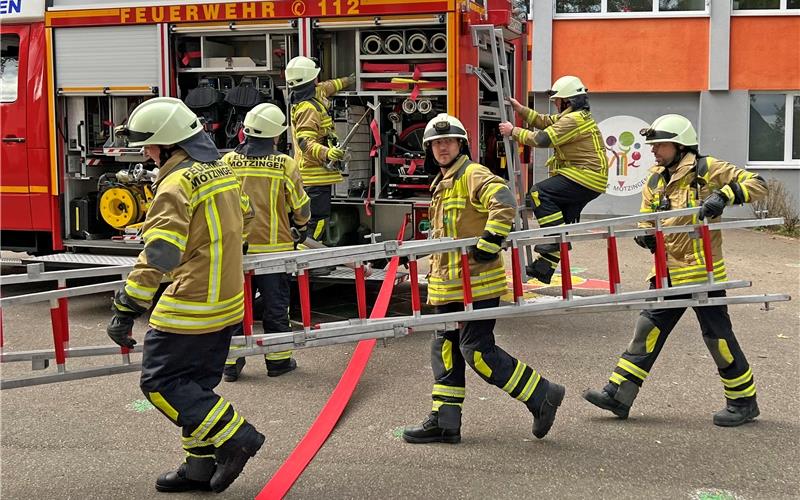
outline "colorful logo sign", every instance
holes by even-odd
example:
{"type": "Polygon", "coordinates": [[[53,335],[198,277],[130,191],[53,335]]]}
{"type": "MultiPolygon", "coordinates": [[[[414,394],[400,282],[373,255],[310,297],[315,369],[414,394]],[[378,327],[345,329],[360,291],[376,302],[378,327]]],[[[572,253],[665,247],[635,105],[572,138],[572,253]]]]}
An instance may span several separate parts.
{"type": "Polygon", "coordinates": [[[655,163],[655,159],[651,152],[650,148],[639,134],[639,130],[650,125],[637,117],[629,116],[615,116],[602,121],[599,125],[600,130],[604,138],[609,169],[607,193],[614,196],[628,196],[640,193],[647,181],[649,170],[655,163]]]}

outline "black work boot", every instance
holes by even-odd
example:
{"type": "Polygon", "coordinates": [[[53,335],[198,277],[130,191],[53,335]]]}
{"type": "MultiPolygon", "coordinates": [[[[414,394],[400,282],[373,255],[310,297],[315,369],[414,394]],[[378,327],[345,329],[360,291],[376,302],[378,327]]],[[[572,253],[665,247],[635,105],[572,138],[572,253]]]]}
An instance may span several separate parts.
{"type": "Polygon", "coordinates": [[[265,441],[265,436],[260,433],[250,424],[245,422],[233,436],[215,451],[217,465],[216,470],[210,480],[210,488],[217,493],[224,491],[239,476],[248,460],[256,454],[265,441]]]}
{"type": "Polygon", "coordinates": [[[223,375],[224,381],[229,382],[234,382],[238,380],[239,376],[243,369],[246,363],[246,358],[242,357],[236,359],[235,364],[226,364],[223,371],[223,375]]]}
{"type": "Polygon", "coordinates": [[[297,368],[297,364],[294,358],[290,358],[290,359],[278,361],[266,361],[267,371],[267,377],[277,377],[292,371],[297,368]]]}
{"type": "Polygon", "coordinates": [[[594,405],[602,409],[611,411],[618,417],[623,420],[628,418],[630,407],[617,400],[607,392],[604,390],[595,390],[587,389],[583,394],[583,398],[594,405]]]}
{"type": "Polygon", "coordinates": [[[735,427],[754,420],[760,413],[756,400],[754,398],[751,402],[745,405],[735,405],[728,402],[725,408],[717,412],[713,416],[713,423],[718,426],[729,427],[735,427]]]}
{"type": "Polygon", "coordinates": [[[326,266],[324,267],[309,269],[308,273],[310,277],[322,277],[330,275],[333,271],[337,270],[335,266],[326,266]]]}
{"type": "MultiPolygon", "coordinates": [[[[539,254],[551,254],[560,251],[561,247],[560,248],[560,243],[549,243],[545,244],[538,244],[533,247],[534,251],[539,254]]],[[[570,242],[567,243],[569,251],[572,250],[572,246],[570,242]]]]}
{"type": "Polygon", "coordinates": [[[550,382],[544,399],[539,408],[535,411],[529,407],[534,417],[533,427],[532,432],[536,438],[541,439],[545,437],[553,425],[557,411],[563,400],[565,393],[565,387],[556,383],[550,382]]]}
{"type": "Polygon", "coordinates": [[[446,429],[439,427],[438,422],[438,412],[431,412],[425,420],[418,426],[404,428],[402,436],[406,442],[415,444],[439,442],[455,444],[460,442],[461,438],[460,433],[460,428],[446,429]]]}
{"type": "Polygon", "coordinates": [[[553,275],[555,271],[550,262],[542,258],[538,258],[533,263],[526,266],[526,272],[528,276],[536,279],[545,284],[550,284],[553,275]]]}
{"type": "Polygon", "coordinates": [[[214,458],[205,458],[187,457],[187,461],[180,465],[177,470],[165,473],[158,477],[155,486],[156,490],[160,492],[211,491],[210,480],[216,467],[214,458]]]}

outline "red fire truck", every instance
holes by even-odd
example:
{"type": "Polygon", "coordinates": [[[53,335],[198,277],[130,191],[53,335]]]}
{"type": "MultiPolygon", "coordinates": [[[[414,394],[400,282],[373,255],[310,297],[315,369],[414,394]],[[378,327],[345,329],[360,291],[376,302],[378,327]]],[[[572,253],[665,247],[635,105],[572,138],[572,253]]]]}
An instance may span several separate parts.
{"type": "MultiPolygon", "coordinates": [[[[359,243],[367,233],[395,234],[406,214],[411,219],[405,238],[424,237],[431,179],[421,167],[423,125],[438,111],[458,115],[471,133],[472,156],[505,176],[507,158],[496,130],[502,113],[497,91],[479,73],[499,78],[498,71],[506,72],[514,95],[523,95],[526,85],[527,35],[527,2],[512,5],[509,0],[295,0],[217,2],[168,0],[127,1],[43,0],[0,0],[0,39],[2,43],[0,98],[2,247],[37,252],[107,248],[138,248],[136,233],[151,200],[152,165],[147,164],[141,150],[121,144],[112,132],[138,103],[155,95],[180,97],[203,118],[205,130],[223,152],[238,144],[242,118],[249,108],[260,102],[287,103],[283,69],[292,56],[305,55],[319,59],[322,79],[356,74],[356,85],[336,95],[331,113],[342,138],[371,103],[379,107],[372,118],[359,126],[350,145],[345,180],[334,187],[335,204],[326,243],[332,245],[359,243]]],[[[289,154],[291,140],[281,141],[289,154]]]]}

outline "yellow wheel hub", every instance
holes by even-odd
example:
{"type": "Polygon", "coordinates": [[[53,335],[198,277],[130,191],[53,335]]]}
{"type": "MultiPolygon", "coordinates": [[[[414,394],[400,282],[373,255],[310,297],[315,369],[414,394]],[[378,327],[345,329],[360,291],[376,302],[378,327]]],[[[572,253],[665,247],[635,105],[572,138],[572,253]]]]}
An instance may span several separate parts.
{"type": "Polygon", "coordinates": [[[120,229],[130,224],[137,222],[139,217],[139,202],[137,197],[130,189],[122,187],[114,187],[104,192],[101,197],[100,202],[100,213],[104,220],[114,228],[120,229]]]}

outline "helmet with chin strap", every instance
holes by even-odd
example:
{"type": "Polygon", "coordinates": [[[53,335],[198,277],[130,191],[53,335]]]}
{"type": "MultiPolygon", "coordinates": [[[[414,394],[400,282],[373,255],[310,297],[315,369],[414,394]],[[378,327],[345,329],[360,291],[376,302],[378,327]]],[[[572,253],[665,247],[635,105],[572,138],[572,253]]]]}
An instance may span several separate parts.
{"type": "Polygon", "coordinates": [[[423,146],[425,149],[425,159],[424,168],[426,172],[431,175],[438,173],[440,168],[447,168],[462,155],[470,156],[468,135],[464,126],[460,120],[452,116],[445,113],[440,113],[430,120],[426,126],[423,135],[423,146]],[[460,154],[447,165],[441,165],[436,161],[431,149],[432,142],[436,140],[447,138],[455,138],[459,140],[460,144],[460,154]]]}

